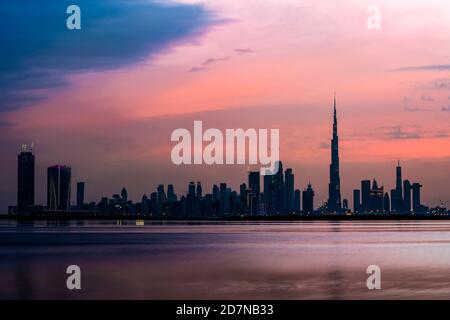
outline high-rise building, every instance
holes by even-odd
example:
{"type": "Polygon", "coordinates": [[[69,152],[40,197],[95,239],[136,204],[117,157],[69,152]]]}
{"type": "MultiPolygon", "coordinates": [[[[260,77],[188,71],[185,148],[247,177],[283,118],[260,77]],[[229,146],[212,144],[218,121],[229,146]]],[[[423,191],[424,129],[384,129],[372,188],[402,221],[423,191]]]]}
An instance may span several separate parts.
{"type": "Polygon", "coordinates": [[[34,205],[34,195],[35,165],[35,158],[31,150],[27,149],[25,144],[18,156],[18,174],[17,197],[17,211],[19,214],[23,213],[27,213],[30,207],[34,205]]]}
{"type": "Polygon", "coordinates": [[[375,179],[374,178],[372,188],[370,191],[369,203],[369,207],[371,212],[383,212],[383,208],[384,194],[383,187],[378,187],[378,185],[375,179]]]}
{"type": "Polygon", "coordinates": [[[403,201],[402,180],[402,169],[400,165],[400,162],[398,160],[398,164],[396,168],[396,180],[395,197],[393,200],[394,205],[392,209],[397,212],[402,212],[403,210],[403,201]]]}
{"type": "Polygon", "coordinates": [[[420,193],[420,188],[423,186],[419,183],[413,183],[412,186],[412,197],[413,209],[414,211],[418,211],[419,210],[421,206],[420,193]]]}
{"type": "Polygon", "coordinates": [[[411,205],[411,193],[412,187],[409,181],[410,180],[404,180],[403,183],[403,212],[408,213],[410,213],[412,208],[411,205]]]}
{"type": "Polygon", "coordinates": [[[166,203],[167,199],[167,197],[164,189],[164,185],[163,184],[159,184],[161,185],[158,185],[157,190],[158,204],[161,204],[159,205],[166,203]]]}
{"type": "Polygon", "coordinates": [[[355,189],[354,191],[353,189],[353,209],[355,213],[360,213],[361,211],[361,198],[360,193],[361,193],[359,189],[355,189]]]}
{"type": "Polygon", "coordinates": [[[287,213],[292,213],[294,210],[294,175],[291,168],[289,168],[285,170],[285,188],[284,192],[285,196],[285,205],[287,213]]]}
{"type": "Polygon", "coordinates": [[[220,192],[219,188],[215,183],[213,186],[212,192],[213,196],[213,200],[215,201],[219,201],[220,199],[220,192]]]}
{"type": "Polygon", "coordinates": [[[229,193],[227,189],[227,184],[225,183],[220,183],[220,188],[219,186],[220,194],[220,207],[219,205],[221,215],[228,214],[229,212],[229,193]]]}
{"type": "Polygon", "coordinates": [[[275,166],[278,167],[278,171],[272,175],[264,175],[264,193],[265,201],[269,215],[277,215],[285,213],[285,204],[286,200],[284,194],[284,186],[283,169],[282,162],[278,161],[275,166]]]}
{"type": "Polygon", "coordinates": [[[309,214],[313,213],[314,209],[314,192],[310,183],[308,186],[302,193],[303,213],[305,214],[309,214]]]}
{"type": "Polygon", "coordinates": [[[299,212],[301,211],[301,191],[298,189],[296,189],[294,193],[294,211],[298,213],[299,212]]]}
{"type": "Polygon", "coordinates": [[[177,201],[177,195],[175,193],[173,184],[169,184],[167,190],[167,195],[168,201],[172,203],[177,201]]]}
{"type": "Polygon", "coordinates": [[[192,181],[191,181],[188,186],[188,194],[195,195],[196,189],[195,183],[192,181]]]}
{"type": "Polygon", "coordinates": [[[347,210],[348,208],[348,199],[344,198],[342,201],[342,208],[343,210],[347,210]]]}
{"type": "Polygon", "coordinates": [[[371,187],[370,184],[370,180],[365,180],[361,181],[361,211],[365,213],[369,212],[370,210],[370,191],[371,187]]]}
{"type": "Polygon", "coordinates": [[[76,205],[79,210],[83,209],[84,203],[84,202],[85,182],[78,182],[77,185],[77,201],[76,205]]]}
{"type": "Polygon", "coordinates": [[[395,200],[396,195],[396,191],[395,189],[391,189],[390,192],[390,206],[391,212],[396,210],[394,208],[395,206],[394,202],[395,200]]]}
{"type": "Polygon", "coordinates": [[[336,103],[336,98],[334,95],[334,113],[333,130],[333,134],[331,142],[331,161],[330,168],[329,197],[327,203],[329,212],[335,212],[339,213],[341,210],[341,198],[340,185],[339,162],[339,154],[338,139],[337,126],[336,103]]]}
{"type": "Polygon", "coordinates": [[[251,192],[259,198],[260,190],[260,172],[258,171],[249,171],[248,176],[248,185],[251,190],[251,192]]]}
{"type": "Polygon", "coordinates": [[[128,200],[128,193],[126,188],[122,188],[121,193],[121,199],[123,202],[127,202],[128,200]]]}
{"type": "Polygon", "coordinates": [[[389,213],[390,211],[390,198],[388,193],[387,192],[384,194],[383,205],[383,211],[389,213]]]}
{"type": "Polygon", "coordinates": [[[197,183],[196,190],[196,194],[197,198],[202,198],[202,188],[201,183],[199,180],[197,183]]]}
{"type": "Polygon", "coordinates": [[[67,211],[70,209],[71,187],[71,168],[67,166],[61,165],[57,165],[47,168],[47,209],[53,211],[58,210],[63,211],[67,211]]]}

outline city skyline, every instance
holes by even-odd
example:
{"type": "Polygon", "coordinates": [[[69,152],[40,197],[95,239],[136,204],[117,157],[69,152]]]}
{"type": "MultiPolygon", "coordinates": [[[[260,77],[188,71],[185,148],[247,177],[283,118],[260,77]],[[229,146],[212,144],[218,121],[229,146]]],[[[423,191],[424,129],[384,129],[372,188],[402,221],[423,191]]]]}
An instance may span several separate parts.
{"type": "MultiPolygon", "coordinates": [[[[361,188],[353,190],[352,208],[348,198],[341,199],[340,185],[338,132],[336,102],[336,94],[334,94],[333,105],[333,131],[330,148],[329,186],[328,201],[318,208],[315,207],[314,199],[315,193],[309,180],[307,187],[297,189],[292,168],[283,169],[282,160],[277,161],[276,167],[278,171],[271,175],[262,175],[259,170],[247,172],[248,180],[240,184],[238,193],[224,182],[214,183],[210,193],[203,194],[201,179],[189,182],[186,193],[176,193],[173,184],[167,183],[167,194],[164,184],[159,184],[155,192],[143,193],[140,203],[129,200],[127,188],[123,187],[120,194],[113,194],[111,198],[102,196],[99,202],[85,203],[85,182],[76,182],[76,203],[71,202],[71,167],[64,165],[54,165],[47,168],[47,207],[34,203],[35,159],[32,148],[28,149],[26,145],[22,145],[18,158],[18,171],[17,206],[8,208],[8,214],[23,214],[38,213],[42,211],[57,211],[61,212],[78,211],[100,212],[110,214],[126,214],[161,217],[211,217],[242,216],[274,216],[296,214],[385,214],[393,213],[400,214],[428,214],[430,208],[421,203],[421,189],[423,185],[418,182],[411,183],[408,179],[402,180],[402,168],[399,160],[396,168],[395,187],[388,192],[384,185],[379,186],[376,180],[361,180],[361,188]]],[[[442,203],[434,208],[442,207],[442,203]]]]}
{"type": "MultiPolygon", "coordinates": [[[[260,0],[257,5],[250,2],[199,0],[174,0],[170,6],[159,2],[137,0],[130,3],[112,0],[106,4],[82,0],[79,5],[84,13],[81,30],[66,30],[64,7],[61,11],[48,0],[23,6],[7,0],[8,10],[0,11],[0,17],[15,33],[4,32],[5,38],[18,45],[5,47],[0,54],[0,66],[4,76],[0,80],[0,177],[0,210],[4,211],[16,198],[16,161],[7,155],[15,154],[20,143],[35,141],[39,156],[36,166],[36,185],[46,184],[45,169],[55,163],[66,163],[74,169],[73,178],[89,182],[85,188],[110,194],[124,185],[128,186],[130,198],[138,200],[149,184],[167,180],[184,189],[184,183],[204,176],[206,186],[227,176],[227,183],[237,189],[247,167],[193,168],[176,167],[169,161],[171,145],[170,134],[173,129],[191,127],[193,120],[202,120],[205,126],[216,128],[280,128],[280,158],[298,174],[297,183],[304,187],[309,180],[314,181],[317,205],[327,201],[329,197],[329,160],[331,129],[329,104],[331,92],[338,91],[339,104],[339,136],[341,195],[350,199],[354,188],[371,173],[380,185],[396,184],[389,170],[400,159],[408,177],[423,184],[423,202],[432,205],[441,202],[450,207],[450,80],[448,76],[450,41],[450,8],[445,0],[436,0],[431,7],[428,1],[378,1],[382,19],[380,30],[367,29],[367,1],[323,2],[313,4],[302,0],[260,0]],[[39,28],[28,18],[36,12],[40,13],[39,28]],[[117,38],[123,41],[117,49],[117,38]]],[[[46,191],[36,189],[36,200],[45,204],[46,191]]],[[[102,195],[88,193],[89,200],[97,200],[102,195]]]]}

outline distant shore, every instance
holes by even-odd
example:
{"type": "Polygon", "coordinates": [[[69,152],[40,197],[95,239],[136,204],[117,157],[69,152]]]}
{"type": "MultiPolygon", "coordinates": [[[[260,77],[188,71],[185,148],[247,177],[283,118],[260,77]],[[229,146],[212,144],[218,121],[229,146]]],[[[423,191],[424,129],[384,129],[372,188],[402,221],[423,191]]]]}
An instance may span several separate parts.
{"type": "Polygon", "coordinates": [[[156,217],[129,215],[97,215],[75,214],[66,213],[64,214],[40,215],[25,215],[21,216],[13,215],[0,215],[1,220],[31,221],[34,220],[134,220],[157,221],[209,221],[213,222],[222,221],[258,221],[262,222],[283,221],[362,221],[367,220],[371,221],[396,220],[450,220],[450,216],[431,216],[409,215],[333,215],[291,215],[269,216],[241,216],[219,217],[156,217]]]}

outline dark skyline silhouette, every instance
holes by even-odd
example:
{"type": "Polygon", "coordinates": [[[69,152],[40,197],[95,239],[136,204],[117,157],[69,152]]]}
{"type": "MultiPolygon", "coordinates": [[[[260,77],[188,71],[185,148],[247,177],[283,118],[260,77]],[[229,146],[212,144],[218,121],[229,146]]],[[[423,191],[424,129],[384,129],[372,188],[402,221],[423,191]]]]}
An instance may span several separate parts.
{"type": "MultiPolygon", "coordinates": [[[[278,172],[273,175],[260,176],[259,171],[248,171],[247,183],[240,184],[239,192],[232,189],[224,182],[214,184],[211,193],[204,193],[201,181],[189,182],[186,194],[176,194],[173,184],[168,184],[167,191],[164,184],[160,184],[150,195],[143,194],[141,201],[134,203],[128,199],[127,188],[122,188],[121,194],[113,194],[112,198],[102,197],[99,202],[84,203],[85,195],[85,182],[77,182],[76,205],[72,206],[71,195],[71,168],[64,165],[50,166],[47,171],[47,207],[36,206],[34,202],[34,156],[30,150],[22,150],[18,157],[19,170],[17,206],[8,208],[10,213],[26,214],[44,212],[67,212],[72,211],[111,214],[125,214],[161,217],[216,217],[239,216],[275,216],[297,214],[311,215],[316,214],[423,214],[429,214],[431,209],[421,204],[420,194],[422,185],[417,182],[411,183],[407,180],[402,181],[402,169],[399,161],[396,170],[396,185],[390,194],[384,192],[384,186],[379,187],[376,180],[361,180],[361,189],[353,190],[353,208],[350,208],[348,199],[341,200],[340,185],[338,135],[337,126],[336,97],[334,97],[333,112],[333,134],[331,142],[331,158],[328,202],[317,208],[313,205],[315,193],[311,181],[303,190],[295,188],[295,177],[292,168],[283,169],[283,163],[279,161],[278,172]],[[264,186],[261,191],[261,180],[264,186]]],[[[446,212],[443,208],[439,213],[446,212]]]]}

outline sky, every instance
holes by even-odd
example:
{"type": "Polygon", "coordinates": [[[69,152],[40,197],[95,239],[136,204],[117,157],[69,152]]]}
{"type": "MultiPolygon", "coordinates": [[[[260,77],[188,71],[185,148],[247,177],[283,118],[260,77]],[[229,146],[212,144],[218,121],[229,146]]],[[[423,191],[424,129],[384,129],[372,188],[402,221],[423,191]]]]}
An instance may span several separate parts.
{"type": "Polygon", "coordinates": [[[429,205],[450,204],[450,8],[446,0],[425,1],[331,0],[325,1],[281,0],[91,1],[23,1],[5,0],[0,5],[0,211],[16,202],[17,174],[17,155],[21,144],[34,142],[36,161],[36,203],[45,204],[46,168],[57,163],[72,166],[73,201],[76,181],[86,181],[86,200],[98,202],[101,196],[110,196],[126,186],[130,198],[137,201],[154,191],[158,184],[174,183],[176,193],[185,193],[189,181],[202,181],[204,190],[209,191],[213,183],[226,182],[234,188],[246,180],[247,165],[173,165],[170,156],[172,147],[171,132],[178,128],[193,130],[193,120],[202,120],[204,128],[280,129],[280,156],[284,166],[293,168],[296,188],[304,189],[310,181],[316,192],[316,207],[327,199],[333,96],[336,91],[340,148],[342,194],[352,202],[352,190],[360,187],[360,180],[374,178],[388,190],[395,186],[395,166],[399,159],[402,165],[404,178],[422,183],[422,202],[429,205]],[[75,3],[81,8],[81,30],[67,30],[66,7],[75,3]],[[380,29],[368,29],[369,5],[376,5],[380,13],[380,29]]]}

